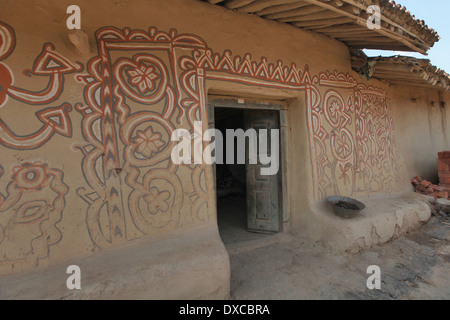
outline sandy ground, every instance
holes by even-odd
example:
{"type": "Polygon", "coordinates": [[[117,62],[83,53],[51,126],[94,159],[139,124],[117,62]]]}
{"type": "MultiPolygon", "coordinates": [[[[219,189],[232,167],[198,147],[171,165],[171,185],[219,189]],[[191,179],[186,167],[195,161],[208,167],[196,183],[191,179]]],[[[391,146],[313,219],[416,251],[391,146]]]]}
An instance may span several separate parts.
{"type": "Polygon", "coordinates": [[[231,291],[232,299],[244,300],[249,299],[450,299],[450,219],[432,217],[429,222],[418,230],[398,239],[351,256],[346,256],[331,252],[322,246],[304,241],[293,241],[293,235],[278,235],[241,242],[230,240],[226,245],[230,255],[232,275],[231,280],[231,291]],[[366,285],[369,276],[366,272],[369,265],[378,265],[381,270],[381,290],[369,290],[366,285]]]}

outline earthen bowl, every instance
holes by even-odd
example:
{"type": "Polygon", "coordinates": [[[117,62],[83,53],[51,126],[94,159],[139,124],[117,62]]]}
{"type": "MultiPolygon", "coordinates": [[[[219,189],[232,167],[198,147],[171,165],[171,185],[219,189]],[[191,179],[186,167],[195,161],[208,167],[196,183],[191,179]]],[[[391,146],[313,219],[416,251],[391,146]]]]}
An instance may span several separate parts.
{"type": "Polygon", "coordinates": [[[334,211],[336,215],[345,219],[350,219],[356,217],[359,213],[362,210],[366,207],[365,204],[355,199],[339,196],[332,196],[328,197],[328,201],[332,204],[334,211]]]}

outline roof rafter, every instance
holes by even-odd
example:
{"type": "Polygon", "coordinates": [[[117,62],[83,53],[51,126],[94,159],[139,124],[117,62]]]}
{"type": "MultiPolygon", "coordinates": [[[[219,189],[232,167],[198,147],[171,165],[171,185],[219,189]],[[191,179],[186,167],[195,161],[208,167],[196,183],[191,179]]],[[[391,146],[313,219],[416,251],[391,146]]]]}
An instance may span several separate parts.
{"type": "Polygon", "coordinates": [[[415,51],[426,55],[427,51],[440,39],[435,31],[427,27],[423,21],[415,19],[405,8],[391,0],[202,0],[213,4],[217,4],[229,9],[248,14],[254,14],[266,19],[290,24],[297,27],[324,34],[344,42],[350,47],[359,48],[371,48],[388,49],[402,51],[415,51]],[[370,5],[378,5],[381,10],[381,29],[367,29],[368,14],[367,10],[370,5]],[[358,36],[348,32],[349,28],[353,31],[358,32],[358,36]]]}

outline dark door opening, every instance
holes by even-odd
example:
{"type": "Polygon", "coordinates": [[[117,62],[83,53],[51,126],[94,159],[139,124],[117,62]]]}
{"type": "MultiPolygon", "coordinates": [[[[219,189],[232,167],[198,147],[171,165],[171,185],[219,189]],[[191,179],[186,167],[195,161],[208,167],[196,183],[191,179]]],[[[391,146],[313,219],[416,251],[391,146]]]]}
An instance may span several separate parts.
{"type": "MultiPolygon", "coordinates": [[[[260,176],[261,164],[248,164],[248,154],[246,154],[246,164],[237,164],[237,143],[235,143],[234,164],[225,163],[215,165],[217,208],[217,216],[220,236],[225,244],[229,244],[258,239],[281,231],[280,189],[279,174],[272,176],[260,176]]],[[[215,107],[214,111],[214,127],[223,133],[224,145],[226,145],[226,129],[241,129],[246,130],[253,127],[258,133],[258,129],[270,129],[278,127],[278,111],[271,111],[251,110],[236,108],[225,108],[215,107]]],[[[226,148],[224,148],[224,159],[227,159],[226,148]]],[[[245,147],[248,153],[248,140],[245,147]]]]}

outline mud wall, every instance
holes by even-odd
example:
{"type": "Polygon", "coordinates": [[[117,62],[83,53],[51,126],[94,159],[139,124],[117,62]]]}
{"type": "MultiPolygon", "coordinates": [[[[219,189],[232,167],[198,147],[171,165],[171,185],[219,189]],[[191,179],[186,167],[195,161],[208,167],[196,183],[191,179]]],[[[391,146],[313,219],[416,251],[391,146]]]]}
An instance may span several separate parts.
{"type": "Polygon", "coordinates": [[[392,102],[395,107],[393,110],[393,114],[395,121],[399,148],[404,156],[405,164],[409,177],[420,176],[436,184],[439,183],[437,165],[437,153],[443,151],[450,150],[450,115],[448,111],[450,96],[448,93],[409,87],[393,86],[390,91],[392,98],[392,102]]]}
{"type": "Polygon", "coordinates": [[[289,155],[287,160],[290,209],[289,216],[295,224],[302,224],[302,204],[311,205],[329,195],[337,194],[353,196],[406,190],[408,178],[399,152],[397,136],[403,132],[395,129],[392,114],[403,97],[392,100],[387,86],[377,81],[364,82],[351,70],[348,50],[345,45],[330,38],[251,16],[241,15],[202,2],[190,0],[77,1],[82,13],[82,30],[75,33],[66,28],[66,8],[73,2],[61,1],[52,4],[4,0],[0,4],[0,156],[0,274],[6,274],[25,270],[82,254],[94,254],[102,249],[216,220],[211,166],[202,165],[175,165],[170,157],[173,146],[170,136],[175,129],[184,128],[195,134],[193,122],[207,118],[208,94],[227,94],[253,98],[283,100],[288,104],[288,129],[289,155]]]}

